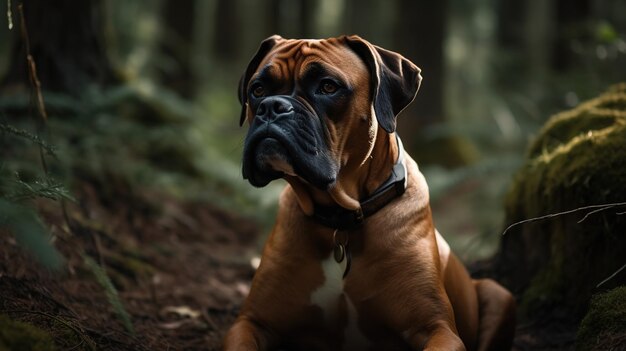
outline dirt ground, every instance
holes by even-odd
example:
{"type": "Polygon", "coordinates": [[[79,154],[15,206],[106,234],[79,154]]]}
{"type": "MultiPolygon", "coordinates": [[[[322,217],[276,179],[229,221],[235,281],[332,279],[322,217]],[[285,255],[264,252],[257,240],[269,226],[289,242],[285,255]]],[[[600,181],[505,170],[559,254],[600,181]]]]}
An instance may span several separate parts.
{"type": "MultiPolygon", "coordinates": [[[[55,240],[55,246],[67,257],[66,268],[62,273],[51,273],[42,268],[18,246],[12,234],[0,231],[0,313],[13,319],[32,323],[49,332],[59,350],[219,350],[224,332],[233,321],[254,273],[250,260],[256,254],[259,229],[255,222],[206,204],[184,203],[156,194],[101,196],[94,186],[85,184],[78,191],[78,203],[68,205],[69,227],[58,202],[39,202],[38,207],[55,240]],[[127,332],[91,271],[85,265],[83,255],[88,255],[105,267],[108,275],[118,290],[124,306],[131,318],[136,335],[127,332]]],[[[545,325],[519,325],[514,350],[571,350],[573,331],[560,324],[545,325]]]]}
{"type": "Polygon", "coordinates": [[[233,321],[254,272],[249,259],[255,252],[255,240],[258,233],[255,223],[205,204],[181,203],[155,195],[118,199],[113,203],[99,197],[92,186],[84,185],[77,204],[67,205],[72,230],[67,227],[59,203],[39,202],[40,210],[55,239],[55,244],[67,259],[67,269],[61,273],[48,273],[17,245],[11,233],[0,232],[0,311],[14,319],[31,322],[51,332],[60,349],[89,349],[92,342],[100,350],[217,350],[226,327],[233,321]],[[136,335],[132,336],[125,330],[91,271],[86,268],[81,254],[86,254],[102,264],[119,292],[123,304],[131,317],[136,335]]]}

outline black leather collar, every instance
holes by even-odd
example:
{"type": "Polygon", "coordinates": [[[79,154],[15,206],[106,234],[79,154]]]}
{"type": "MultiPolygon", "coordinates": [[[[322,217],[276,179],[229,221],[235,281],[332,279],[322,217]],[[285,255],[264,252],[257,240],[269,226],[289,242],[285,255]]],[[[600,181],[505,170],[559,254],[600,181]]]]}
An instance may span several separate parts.
{"type": "Polygon", "coordinates": [[[312,217],[321,224],[334,229],[343,230],[350,230],[359,227],[367,217],[375,213],[396,198],[400,196],[405,192],[407,183],[407,172],[404,163],[404,153],[402,144],[400,139],[396,133],[396,138],[399,152],[398,159],[394,165],[390,177],[368,197],[360,202],[360,208],[356,210],[350,210],[337,206],[325,206],[315,205],[312,217]]]}

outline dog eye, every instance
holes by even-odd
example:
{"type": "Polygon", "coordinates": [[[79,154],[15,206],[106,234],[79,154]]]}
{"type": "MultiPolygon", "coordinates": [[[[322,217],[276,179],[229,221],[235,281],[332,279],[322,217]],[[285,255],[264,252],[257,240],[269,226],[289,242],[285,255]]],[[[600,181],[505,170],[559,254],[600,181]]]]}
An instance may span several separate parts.
{"type": "Polygon", "coordinates": [[[261,97],[263,96],[265,92],[263,87],[261,84],[257,83],[251,87],[252,95],[257,98],[261,97]]]}
{"type": "Polygon", "coordinates": [[[333,94],[338,90],[339,86],[333,81],[329,79],[326,79],[322,81],[320,85],[319,92],[326,95],[333,94]]]}

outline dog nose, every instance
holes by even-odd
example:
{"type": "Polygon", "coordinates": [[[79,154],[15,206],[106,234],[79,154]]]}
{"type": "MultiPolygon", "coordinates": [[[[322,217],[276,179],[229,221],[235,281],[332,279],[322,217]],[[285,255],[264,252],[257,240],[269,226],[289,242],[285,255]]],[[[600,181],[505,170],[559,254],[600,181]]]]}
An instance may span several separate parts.
{"type": "Polygon", "coordinates": [[[291,113],[294,109],[292,103],[288,100],[284,98],[277,96],[272,96],[264,99],[259,105],[256,112],[256,117],[264,121],[270,121],[275,119],[283,115],[291,113]]]}

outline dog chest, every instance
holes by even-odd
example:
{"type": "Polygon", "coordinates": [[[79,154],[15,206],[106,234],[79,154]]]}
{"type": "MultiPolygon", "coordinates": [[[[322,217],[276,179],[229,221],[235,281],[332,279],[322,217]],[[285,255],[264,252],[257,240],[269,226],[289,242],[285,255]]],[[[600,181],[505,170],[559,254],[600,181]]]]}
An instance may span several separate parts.
{"type": "Polygon", "coordinates": [[[369,344],[367,339],[358,327],[358,312],[350,298],[344,291],[344,282],[343,275],[346,268],[346,259],[339,263],[337,263],[331,254],[328,258],[321,262],[321,266],[324,277],[324,282],[315,290],[311,294],[311,303],[321,308],[324,314],[324,321],[327,327],[334,328],[343,329],[344,343],[344,350],[361,349],[366,349],[369,344]]]}

